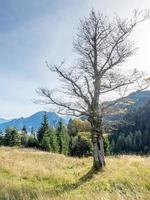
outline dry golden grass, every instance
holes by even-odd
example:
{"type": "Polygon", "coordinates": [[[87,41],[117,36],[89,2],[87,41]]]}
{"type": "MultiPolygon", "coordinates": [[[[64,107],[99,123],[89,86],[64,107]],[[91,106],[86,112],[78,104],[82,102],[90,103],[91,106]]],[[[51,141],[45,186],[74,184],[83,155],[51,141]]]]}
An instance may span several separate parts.
{"type": "Polygon", "coordinates": [[[0,147],[0,200],[28,200],[32,199],[41,200],[58,200],[62,199],[69,200],[138,200],[150,200],[150,157],[130,156],[107,157],[106,162],[106,168],[101,172],[94,174],[91,169],[92,162],[92,158],[82,158],[82,159],[67,157],[62,155],[26,149],[8,148],[0,147]]]}

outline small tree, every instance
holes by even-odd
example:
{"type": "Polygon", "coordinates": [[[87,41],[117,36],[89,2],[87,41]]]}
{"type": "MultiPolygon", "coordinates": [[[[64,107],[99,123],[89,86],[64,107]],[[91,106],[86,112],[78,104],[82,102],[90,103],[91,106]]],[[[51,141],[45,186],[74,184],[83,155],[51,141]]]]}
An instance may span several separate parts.
{"type": "Polygon", "coordinates": [[[80,132],[89,132],[91,127],[90,128],[90,123],[86,120],[82,120],[77,118],[75,119],[70,119],[67,127],[68,129],[68,134],[71,136],[75,136],[80,132]]]}
{"type": "Polygon", "coordinates": [[[50,127],[49,130],[49,135],[48,133],[49,138],[50,146],[52,152],[58,152],[59,150],[59,148],[57,142],[57,137],[55,132],[53,128],[50,127]]]}
{"type": "Polygon", "coordinates": [[[23,147],[27,147],[28,146],[27,142],[28,144],[28,138],[26,126],[24,125],[21,131],[20,138],[21,136],[21,144],[23,147]]]}
{"type": "Polygon", "coordinates": [[[37,133],[37,137],[40,145],[40,143],[41,143],[44,136],[44,135],[48,135],[49,130],[49,126],[47,114],[45,113],[43,117],[43,122],[42,120],[41,126],[38,131],[37,133]]]}
{"type": "Polygon", "coordinates": [[[58,128],[56,129],[57,141],[58,146],[59,150],[59,153],[68,154],[69,150],[69,135],[68,135],[66,127],[65,128],[60,120],[58,128]]]}
{"type": "Polygon", "coordinates": [[[35,148],[39,147],[39,144],[37,138],[36,139],[35,135],[32,134],[28,136],[27,143],[27,147],[31,147],[35,148]]]}
{"type": "Polygon", "coordinates": [[[22,129],[22,133],[25,134],[27,134],[27,129],[25,125],[24,125],[22,129]]]}
{"type": "Polygon", "coordinates": [[[20,139],[20,137],[16,128],[6,128],[5,132],[4,141],[4,145],[7,146],[19,146],[21,142],[20,139]]]}
{"type": "Polygon", "coordinates": [[[35,134],[33,126],[31,128],[31,135],[33,135],[34,137],[35,134]]]}
{"type": "Polygon", "coordinates": [[[21,144],[23,147],[27,147],[28,145],[28,135],[24,133],[21,133],[20,136],[21,140],[21,144]]]}
{"type": "Polygon", "coordinates": [[[91,131],[93,147],[93,168],[100,169],[105,166],[104,149],[102,131],[102,124],[104,111],[106,112],[105,104],[103,102],[103,95],[117,90],[122,97],[124,97],[129,86],[137,82],[138,89],[143,89],[147,87],[146,81],[150,79],[142,79],[143,75],[136,70],[130,73],[125,72],[121,73],[121,66],[128,58],[134,54],[135,48],[129,37],[133,31],[137,24],[149,18],[149,12],[146,11],[142,12],[134,11],[132,18],[123,20],[116,16],[111,22],[108,17],[107,17],[100,13],[96,14],[92,9],[88,18],[81,19],[78,30],[77,37],[74,43],[74,48],[79,56],[77,63],[69,68],[64,68],[64,61],[59,66],[55,65],[53,66],[47,65],[51,71],[57,73],[61,81],[65,82],[65,84],[61,90],[57,90],[54,97],[54,92],[44,88],[40,88],[38,91],[39,95],[46,98],[43,102],[53,105],[57,105],[59,113],[77,116],[86,116],[91,125],[91,131]],[[63,96],[59,93],[62,92],[63,96]],[[56,98],[61,96],[60,99],[56,98]]]}
{"type": "Polygon", "coordinates": [[[111,151],[109,140],[107,135],[104,135],[103,137],[104,145],[104,149],[105,155],[110,155],[111,151]]]}
{"type": "Polygon", "coordinates": [[[52,150],[51,147],[50,143],[50,139],[48,135],[44,135],[41,142],[41,145],[40,145],[43,150],[47,151],[51,151],[52,150]]]}
{"type": "Polygon", "coordinates": [[[87,156],[91,155],[92,151],[92,146],[91,141],[86,138],[87,137],[81,137],[83,136],[79,135],[77,136],[73,139],[72,146],[70,148],[70,154],[73,156],[79,156],[77,157],[87,156]]]}

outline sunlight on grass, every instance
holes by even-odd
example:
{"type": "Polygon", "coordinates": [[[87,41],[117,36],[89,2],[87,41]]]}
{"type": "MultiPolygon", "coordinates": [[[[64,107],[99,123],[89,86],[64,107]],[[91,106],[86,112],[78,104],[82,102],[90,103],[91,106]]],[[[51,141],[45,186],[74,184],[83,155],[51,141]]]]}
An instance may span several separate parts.
{"type": "Polygon", "coordinates": [[[91,169],[92,162],[92,158],[81,158],[83,159],[69,157],[62,155],[26,149],[8,148],[1,147],[0,150],[0,200],[28,200],[32,199],[43,200],[54,199],[77,200],[75,199],[84,200],[130,200],[146,200],[150,199],[150,157],[128,156],[106,157],[106,168],[101,172],[94,174],[91,169]]]}

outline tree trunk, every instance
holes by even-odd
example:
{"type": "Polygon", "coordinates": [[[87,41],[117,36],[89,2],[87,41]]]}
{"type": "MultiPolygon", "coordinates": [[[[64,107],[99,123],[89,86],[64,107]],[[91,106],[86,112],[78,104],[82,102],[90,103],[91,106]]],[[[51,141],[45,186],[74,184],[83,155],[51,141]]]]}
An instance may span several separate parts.
{"type": "Polygon", "coordinates": [[[100,170],[100,169],[104,168],[105,164],[104,151],[103,139],[102,134],[95,131],[93,131],[92,134],[93,150],[93,166],[96,170],[100,170]]]}
{"type": "Polygon", "coordinates": [[[100,170],[104,168],[105,165],[104,150],[103,140],[102,131],[103,133],[102,128],[102,117],[100,117],[100,113],[97,113],[97,115],[90,118],[89,119],[90,123],[91,121],[91,132],[92,136],[93,150],[93,168],[97,169],[95,170],[100,170]]]}

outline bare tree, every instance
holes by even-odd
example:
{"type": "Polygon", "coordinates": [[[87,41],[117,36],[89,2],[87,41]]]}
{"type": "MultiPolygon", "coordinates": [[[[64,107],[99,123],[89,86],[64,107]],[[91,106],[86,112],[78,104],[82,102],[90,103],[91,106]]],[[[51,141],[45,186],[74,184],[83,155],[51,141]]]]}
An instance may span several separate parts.
{"type": "Polygon", "coordinates": [[[130,85],[137,84],[138,88],[143,89],[147,87],[147,79],[143,80],[143,75],[136,70],[132,72],[128,73],[123,69],[123,73],[121,73],[122,65],[129,57],[133,55],[136,49],[133,42],[130,39],[130,35],[137,24],[149,18],[149,11],[144,11],[140,12],[136,11],[133,12],[133,18],[123,20],[116,16],[111,22],[108,17],[100,13],[95,13],[92,9],[88,18],[81,19],[78,29],[77,37],[73,44],[75,50],[79,56],[78,59],[74,65],[68,69],[64,67],[64,61],[58,66],[56,65],[52,66],[47,63],[47,65],[51,71],[56,73],[64,84],[61,90],[50,91],[48,88],[40,88],[37,90],[38,94],[44,98],[43,102],[49,104],[57,106],[59,113],[80,116],[86,116],[91,125],[91,130],[93,146],[93,167],[97,169],[102,169],[105,165],[104,152],[102,132],[102,128],[103,102],[102,102],[104,94],[114,91],[119,91],[122,97],[124,96],[130,85]]]}

